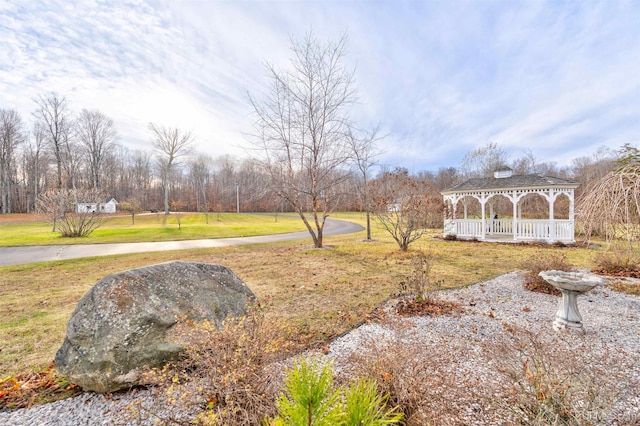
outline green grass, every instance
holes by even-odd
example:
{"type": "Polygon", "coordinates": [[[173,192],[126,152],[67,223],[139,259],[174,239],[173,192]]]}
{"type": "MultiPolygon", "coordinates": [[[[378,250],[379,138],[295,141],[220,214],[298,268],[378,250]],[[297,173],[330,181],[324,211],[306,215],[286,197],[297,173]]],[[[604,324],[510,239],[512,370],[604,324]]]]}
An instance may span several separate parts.
{"type": "Polygon", "coordinates": [[[518,268],[529,258],[562,252],[573,266],[590,268],[597,251],[592,249],[526,246],[504,244],[445,241],[439,238],[441,231],[435,231],[412,245],[407,253],[400,252],[395,242],[374,224],[372,228],[374,242],[362,242],[365,232],[325,238],[326,249],[313,249],[310,239],[295,242],[111,256],[0,267],[0,376],[42,369],[52,360],[64,337],[66,324],[79,299],[100,279],[112,273],[132,268],[173,260],[198,261],[223,264],[236,272],[262,300],[268,301],[267,315],[284,319],[296,328],[299,338],[307,343],[322,342],[353,327],[381,302],[399,291],[399,285],[411,271],[411,259],[417,249],[430,249],[437,255],[432,278],[444,281],[444,286],[450,288],[466,286],[518,268]]]}
{"type": "Polygon", "coordinates": [[[176,214],[166,216],[162,214],[140,215],[135,216],[135,224],[131,224],[131,216],[109,217],[104,225],[85,238],[63,238],[57,233],[52,232],[51,224],[44,222],[0,223],[0,246],[6,247],[19,246],[67,244],[91,244],[186,240],[252,236],[304,231],[305,229],[300,219],[290,216],[278,216],[277,221],[273,215],[261,215],[225,213],[218,215],[214,213],[209,215],[208,225],[203,214],[183,213],[181,217],[181,229],[178,226],[176,214]]]}

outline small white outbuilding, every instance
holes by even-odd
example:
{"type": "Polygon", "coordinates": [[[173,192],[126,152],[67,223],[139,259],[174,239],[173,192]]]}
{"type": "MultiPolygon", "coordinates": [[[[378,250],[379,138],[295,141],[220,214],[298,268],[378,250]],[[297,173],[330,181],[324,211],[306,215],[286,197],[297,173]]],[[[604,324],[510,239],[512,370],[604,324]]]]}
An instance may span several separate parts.
{"type": "Polygon", "coordinates": [[[109,196],[104,202],[100,203],[77,203],[76,213],[115,213],[118,203],[115,198],[109,196]]]}

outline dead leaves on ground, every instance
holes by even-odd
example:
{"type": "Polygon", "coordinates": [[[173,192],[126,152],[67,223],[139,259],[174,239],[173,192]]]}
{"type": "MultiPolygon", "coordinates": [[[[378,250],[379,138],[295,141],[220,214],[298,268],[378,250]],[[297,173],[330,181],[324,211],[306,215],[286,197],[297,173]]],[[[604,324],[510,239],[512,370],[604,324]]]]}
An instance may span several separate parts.
{"type": "Polygon", "coordinates": [[[80,392],[80,388],[77,386],[68,382],[57,373],[52,364],[45,371],[25,373],[0,379],[0,411],[8,409],[25,408],[37,403],[50,402],[61,399],[74,395],[80,392]]]}
{"type": "Polygon", "coordinates": [[[423,299],[421,300],[413,298],[415,299],[402,300],[397,304],[396,309],[399,315],[406,316],[429,316],[448,315],[454,312],[461,311],[461,307],[458,303],[437,299],[423,299]]]}

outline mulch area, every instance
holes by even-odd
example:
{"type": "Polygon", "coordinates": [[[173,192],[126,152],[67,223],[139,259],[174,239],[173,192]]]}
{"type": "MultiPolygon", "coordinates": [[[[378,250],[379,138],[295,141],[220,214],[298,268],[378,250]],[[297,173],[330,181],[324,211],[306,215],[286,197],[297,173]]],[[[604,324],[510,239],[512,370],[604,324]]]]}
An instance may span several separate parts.
{"type": "Polygon", "coordinates": [[[436,298],[420,299],[413,298],[413,299],[402,300],[397,303],[396,308],[398,314],[404,316],[430,316],[447,315],[456,312],[461,311],[462,307],[458,303],[442,300],[436,298]]]}

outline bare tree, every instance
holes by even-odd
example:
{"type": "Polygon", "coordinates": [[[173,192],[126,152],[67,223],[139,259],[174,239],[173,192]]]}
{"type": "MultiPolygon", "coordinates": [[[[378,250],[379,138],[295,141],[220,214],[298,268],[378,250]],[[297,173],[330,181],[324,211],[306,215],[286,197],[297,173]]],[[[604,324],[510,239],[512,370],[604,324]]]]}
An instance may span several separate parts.
{"type": "Polygon", "coordinates": [[[376,164],[375,159],[380,153],[375,144],[381,139],[378,135],[379,128],[375,128],[370,131],[361,132],[358,136],[352,129],[348,134],[348,139],[353,157],[353,163],[361,179],[361,184],[357,186],[358,193],[361,199],[361,204],[366,213],[366,240],[371,241],[370,205],[369,200],[369,184],[372,169],[376,164]]]}
{"type": "Polygon", "coordinates": [[[475,178],[486,177],[491,175],[498,168],[507,165],[508,157],[506,151],[502,148],[498,147],[497,143],[488,143],[488,144],[466,154],[462,161],[461,170],[466,179],[475,178]]]}
{"type": "Polygon", "coordinates": [[[208,191],[211,181],[211,171],[213,167],[213,159],[208,155],[204,154],[200,154],[193,158],[189,165],[190,172],[190,176],[196,195],[196,210],[201,211],[205,213],[205,218],[207,225],[209,222],[209,216],[208,218],[209,208],[208,191]]]}
{"type": "Polygon", "coordinates": [[[440,226],[442,223],[436,223],[442,219],[443,202],[440,193],[431,185],[409,176],[407,169],[397,169],[392,172],[386,172],[370,183],[371,198],[373,211],[380,224],[393,238],[397,243],[401,251],[406,251],[411,243],[422,237],[429,227],[440,226]]]}
{"type": "Polygon", "coordinates": [[[519,175],[531,174],[537,172],[536,166],[537,164],[535,156],[531,150],[526,150],[523,156],[513,161],[511,167],[513,170],[514,174],[519,175]]]}
{"type": "Polygon", "coordinates": [[[169,187],[172,168],[178,165],[183,157],[191,153],[193,146],[193,139],[190,131],[183,131],[177,128],[166,127],[150,123],[149,127],[154,137],[152,145],[156,152],[163,177],[164,197],[164,211],[165,215],[169,215],[169,187]]]}
{"type": "MultiPolygon", "coordinates": [[[[33,210],[37,211],[37,201],[41,185],[41,180],[43,180],[46,169],[46,165],[48,161],[43,151],[46,137],[45,131],[38,122],[33,127],[32,136],[23,151],[23,166],[27,174],[27,180],[28,186],[33,192],[32,196],[33,204],[33,210]]],[[[26,208],[28,214],[31,210],[28,196],[26,208]]]]}
{"type": "Polygon", "coordinates": [[[62,178],[63,164],[63,160],[65,144],[68,140],[70,136],[71,126],[71,121],[68,115],[68,104],[65,97],[60,97],[54,93],[34,99],[38,108],[34,111],[33,115],[36,121],[45,131],[47,143],[53,154],[56,162],[57,172],[57,179],[56,186],[58,189],[62,188],[63,182],[62,178]]]}
{"type": "Polygon", "coordinates": [[[105,156],[109,153],[116,142],[117,138],[117,133],[114,126],[113,120],[98,110],[91,110],[83,109],[80,114],[76,122],[76,129],[79,140],[81,144],[89,166],[90,178],[90,186],[96,189],[100,189],[100,175],[101,169],[105,156]]]}
{"type": "Polygon", "coordinates": [[[460,183],[462,178],[455,167],[440,167],[437,174],[434,178],[434,184],[438,190],[443,190],[449,188],[458,183],[460,183]]]}
{"type": "Polygon", "coordinates": [[[292,40],[292,68],[287,71],[280,70],[271,65],[266,65],[271,84],[270,91],[260,100],[250,96],[250,100],[256,115],[257,137],[255,143],[269,174],[269,184],[274,192],[289,203],[302,219],[317,248],[323,247],[323,230],[326,219],[333,210],[341,194],[335,190],[348,176],[345,169],[351,156],[347,135],[350,126],[349,109],[356,98],[352,74],[342,63],[345,54],[346,38],[323,44],[308,34],[303,41],[292,40]]]}
{"type": "Polygon", "coordinates": [[[78,186],[80,176],[80,172],[82,161],[82,151],[75,138],[74,131],[75,133],[75,128],[70,128],[70,131],[65,134],[62,140],[62,160],[63,170],[65,170],[67,186],[75,190],[78,186]]]}
{"type": "Polygon", "coordinates": [[[0,109],[0,202],[2,205],[2,214],[12,213],[11,202],[11,197],[13,177],[13,171],[15,168],[16,148],[24,142],[24,138],[22,119],[16,110],[12,110],[0,109]]]}
{"type": "Polygon", "coordinates": [[[48,217],[62,237],[87,237],[96,229],[104,223],[106,219],[101,213],[101,203],[104,199],[102,194],[95,190],[88,190],[68,189],[65,188],[61,189],[51,189],[40,194],[38,202],[38,211],[48,217]],[[79,202],[93,204],[94,208],[81,209],[78,205],[79,202]]]}
{"type": "Polygon", "coordinates": [[[640,150],[626,143],[621,149],[617,163],[619,167],[590,184],[588,189],[583,192],[577,203],[577,219],[585,226],[585,236],[588,240],[593,233],[602,234],[610,243],[613,239],[623,236],[627,241],[630,249],[640,236],[640,150]]]}
{"type": "Polygon", "coordinates": [[[263,183],[269,180],[268,175],[265,171],[262,163],[254,159],[249,158],[241,162],[236,175],[242,197],[241,204],[247,211],[272,211],[277,209],[277,202],[283,202],[279,197],[274,197],[268,186],[263,183]]]}
{"type": "Polygon", "coordinates": [[[150,153],[146,151],[135,150],[131,155],[129,171],[128,171],[130,183],[131,182],[133,194],[137,199],[142,211],[148,209],[150,190],[151,192],[153,173],[152,175],[151,157],[150,153]]]}

